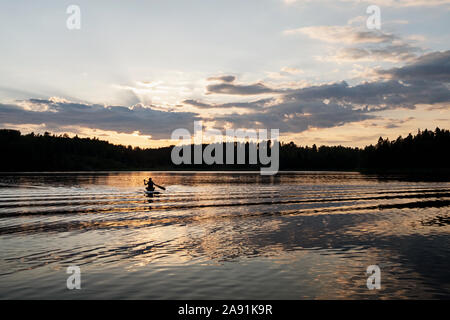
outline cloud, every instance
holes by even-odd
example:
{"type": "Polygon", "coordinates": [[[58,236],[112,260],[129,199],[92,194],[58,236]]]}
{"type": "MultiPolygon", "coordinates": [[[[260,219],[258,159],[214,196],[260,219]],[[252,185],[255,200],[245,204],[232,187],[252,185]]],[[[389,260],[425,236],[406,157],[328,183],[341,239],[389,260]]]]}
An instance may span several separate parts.
{"type": "Polygon", "coordinates": [[[15,104],[0,104],[0,118],[2,123],[7,124],[40,124],[44,123],[50,126],[60,127],[69,126],[79,126],[94,129],[98,129],[114,131],[121,133],[131,133],[138,131],[142,134],[150,135],[155,139],[164,139],[169,138],[174,129],[192,126],[192,122],[199,119],[196,114],[184,112],[167,112],[158,110],[140,105],[136,105],[132,107],[114,106],[106,106],[94,104],[85,104],[66,101],[57,101],[50,99],[30,99],[23,101],[19,101],[15,104]],[[40,110],[32,108],[33,105],[39,105],[40,110]],[[45,105],[45,110],[41,107],[45,105]]]}
{"type": "Polygon", "coordinates": [[[324,85],[305,88],[297,91],[286,96],[285,98],[300,101],[320,100],[327,99],[335,103],[349,104],[361,108],[368,108],[368,110],[379,110],[399,108],[413,108],[418,104],[429,104],[442,103],[450,101],[450,92],[446,83],[431,83],[418,79],[417,80],[405,82],[406,81],[393,80],[370,82],[363,83],[353,86],[349,86],[345,81],[338,83],[324,85]]]}
{"type": "Polygon", "coordinates": [[[350,106],[342,105],[334,103],[326,103],[317,100],[312,101],[285,100],[280,103],[262,111],[243,115],[235,113],[230,115],[215,117],[216,125],[223,126],[230,124],[236,128],[277,128],[283,133],[296,133],[304,131],[312,127],[321,128],[333,127],[343,125],[347,123],[361,121],[374,118],[376,116],[368,114],[365,110],[355,110],[350,106]]]}
{"type": "Polygon", "coordinates": [[[278,72],[266,72],[267,76],[272,79],[281,79],[301,74],[305,73],[304,72],[304,71],[298,68],[292,67],[282,67],[280,71],[278,72]]]}
{"type": "Polygon", "coordinates": [[[421,52],[420,48],[410,45],[406,43],[400,43],[402,44],[394,45],[390,44],[388,45],[377,47],[372,47],[368,46],[364,47],[359,47],[345,48],[340,50],[333,56],[329,56],[323,60],[344,61],[352,61],[356,60],[373,61],[380,61],[399,62],[411,60],[417,57],[417,53],[421,52]]]}
{"type": "Polygon", "coordinates": [[[395,68],[388,70],[383,70],[377,72],[380,74],[395,79],[410,81],[422,80],[433,81],[450,82],[450,51],[445,51],[443,52],[435,52],[423,55],[415,60],[412,64],[399,68],[395,68]]]}
{"type": "Polygon", "coordinates": [[[183,103],[186,104],[200,108],[206,108],[204,109],[211,108],[215,108],[218,106],[202,102],[196,100],[188,99],[189,100],[184,100],[183,103]]]}
{"type": "Polygon", "coordinates": [[[233,108],[238,108],[254,110],[261,109],[268,106],[274,100],[271,98],[267,99],[262,99],[251,102],[237,102],[221,104],[212,104],[190,99],[182,101],[184,103],[202,109],[209,109],[216,108],[220,109],[233,108]]]}
{"type": "Polygon", "coordinates": [[[217,94],[240,95],[254,95],[272,93],[280,93],[284,91],[282,90],[276,89],[268,87],[262,83],[258,83],[246,85],[233,84],[229,83],[221,83],[217,84],[213,84],[206,86],[207,94],[211,94],[213,93],[217,94]]]}
{"type": "MultiPolygon", "coordinates": [[[[413,109],[422,104],[448,109],[450,105],[450,51],[427,53],[404,66],[376,71],[381,78],[375,81],[350,85],[344,81],[300,88],[288,87],[277,89],[272,88],[263,83],[251,84],[221,83],[208,86],[208,93],[213,94],[233,94],[241,96],[266,93],[270,96],[260,100],[214,104],[198,100],[190,99],[182,102],[201,109],[219,108],[238,108],[245,109],[246,113],[228,110],[228,114],[208,114],[157,110],[155,106],[146,107],[140,104],[130,107],[77,103],[58,98],[21,100],[10,104],[0,104],[0,119],[3,124],[46,124],[50,127],[78,126],[85,128],[107,130],[122,133],[132,133],[137,131],[144,135],[150,135],[155,139],[168,138],[173,130],[179,128],[190,128],[195,120],[214,122],[216,127],[230,126],[236,128],[278,128],[283,133],[298,133],[311,128],[329,128],[380,117],[380,111],[407,108],[413,109]]],[[[401,124],[401,121],[393,122],[386,121],[386,127],[393,128],[401,124]]]]}
{"type": "Polygon", "coordinates": [[[409,117],[405,119],[387,119],[388,122],[384,126],[385,129],[390,129],[399,128],[404,124],[413,120],[415,120],[415,117],[409,117]]]}
{"type": "Polygon", "coordinates": [[[312,26],[308,27],[304,27],[295,29],[286,30],[282,33],[286,35],[304,34],[313,39],[315,39],[330,43],[344,43],[348,44],[363,43],[373,43],[390,42],[396,39],[394,35],[381,32],[376,30],[374,31],[358,30],[350,26],[312,26]]]}
{"type": "Polygon", "coordinates": [[[333,49],[333,53],[327,56],[319,57],[319,60],[340,62],[361,60],[366,61],[380,61],[399,62],[411,60],[417,57],[423,50],[419,47],[410,43],[418,39],[416,34],[415,38],[409,42],[393,34],[389,34],[378,30],[367,31],[350,25],[344,26],[318,26],[306,27],[284,31],[285,34],[303,34],[313,39],[321,40],[323,42],[336,44],[337,48],[333,49]],[[347,47],[342,47],[342,44],[351,45],[347,47]]]}
{"type": "MultiPolygon", "coordinates": [[[[388,78],[372,82],[366,82],[351,86],[345,81],[296,89],[284,88],[284,94],[272,100],[270,106],[242,115],[237,113],[213,118],[221,127],[226,124],[236,127],[269,128],[276,128],[285,133],[298,133],[312,127],[325,128],[343,125],[347,123],[362,121],[376,118],[375,112],[400,108],[414,108],[420,104],[449,106],[450,101],[449,78],[450,51],[427,54],[402,67],[379,71],[379,73],[388,78]]],[[[394,124],[391,122],[386,125],[391,127],[404,123],[400,121],[394,124]]]]}
{"type": "Polygon", "coordinates": [[[218,81],[230,83],[232,82],[237,78],[234,76],[230,75],[226,75],[224,76],[220,76],[210,77],[206,80],[211,81],[218,81]]]}
{"type": "Polygon", "coordinates": [[[303,70],[293,67],[284,67],[281,69],[281,73],[294,74],[300,74],[304,73],[303,70]]]}

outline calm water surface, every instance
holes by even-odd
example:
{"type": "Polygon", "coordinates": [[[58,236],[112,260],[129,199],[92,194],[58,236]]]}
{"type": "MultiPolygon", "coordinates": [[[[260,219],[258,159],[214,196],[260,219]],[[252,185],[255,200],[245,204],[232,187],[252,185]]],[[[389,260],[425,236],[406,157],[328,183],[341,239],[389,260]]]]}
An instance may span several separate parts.
{"type": "Polygon", "coordinates": [[[256,173],[109,172],[104,173],[0,174],[0,298],[129,299],[331,299],[450,298],[450,182],[412,181],[398,177],[382,177],[357,173],[311,172],[284,173],[274,177],[263,177],[256,173]],[[381,269],[381,290],[368,290],[366,286],[366,267],[377,264],[381,269]],[[81,290],[67,290],[67,267],[73,265],[81,267],[81,290]],[[167,186],[166,192],[149,197],[143,191],[143,179],[151,175],[156,183],[167,186]]]}

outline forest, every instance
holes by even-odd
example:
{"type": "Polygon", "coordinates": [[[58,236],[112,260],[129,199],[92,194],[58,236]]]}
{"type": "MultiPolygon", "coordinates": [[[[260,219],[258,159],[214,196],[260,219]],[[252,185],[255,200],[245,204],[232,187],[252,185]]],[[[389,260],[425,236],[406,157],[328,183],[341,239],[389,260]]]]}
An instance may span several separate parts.
{"type": "MultiPolygon", "coordinates": [[[[131,146],[115,145],[97,138],[88,138],[70,137],[66,135],[38,134],[32,133],[23,135],[20,131],[0,128],[0,146],[2,151],[0,172],[26,171],[30,172],[37,171],[147,170],[259,170],[260,166],[247,164],[223,165],[190,164],[174,165],[171,160],[171,153],[173,146],[145,149],[131,146]]],[[[380,137],[376,144],[367,146],[363,148],[338,146],[298,146],[292,142],[279,144],[280,160],[280,170],[342,170],[386,172],[450,172],[450,131],[437,128],[433,131],[427,129],[392,140],[380,137]]],[[[243,144],[248,156],[249,143],[243,144]]],[[[238,143],[234,143],[234,151],[238,147],[238,143]]]]}

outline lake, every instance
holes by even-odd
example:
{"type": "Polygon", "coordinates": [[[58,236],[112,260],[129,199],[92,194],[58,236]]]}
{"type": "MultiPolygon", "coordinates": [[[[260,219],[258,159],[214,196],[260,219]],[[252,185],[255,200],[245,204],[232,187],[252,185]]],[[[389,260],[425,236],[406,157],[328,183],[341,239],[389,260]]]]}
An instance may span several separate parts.
{"type": "Polygon", "coordinates": [[[445,181],[422,180],[399,176],[366,175],[350,172],[285,172],[272,177],[250,172],[91,172],[87,173],[21,173],[0,175],[0,299],[7,299],[254,299],[335,299],[450,298],[450,183],[445,181]],[[66,285],[68,266],[79,266],[81,274],[81,290],[69,290],[66,285]],[[381,289],[368,290],[366,268],[376,264],[380,269],[381,289]],[[156,183],[166,187],[166,191],[150,196],[144,193],[143,179],[150,175],[156,183]]]}

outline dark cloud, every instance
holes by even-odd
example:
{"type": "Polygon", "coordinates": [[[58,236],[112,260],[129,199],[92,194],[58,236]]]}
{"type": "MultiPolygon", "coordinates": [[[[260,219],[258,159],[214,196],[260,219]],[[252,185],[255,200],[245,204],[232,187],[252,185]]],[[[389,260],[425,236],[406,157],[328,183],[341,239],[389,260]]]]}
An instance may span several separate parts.
{"type": "Polygon", "coordinates": [[[298,90],[286,96],[286,98],[298,101],[305,101],[319,99],[328,99],[333,102],[337,102],[363,106],[390,108],[405,107],[412,108],[418,104],[431,104],[450,101],[450,92],[447,86],[442,83],[429,83],[425,81],[418,80],[408,83],[397,80],[383,80],[385,81],[368,82],[353,86],[349,86],[346,82],[310,87],[298,90]]]}
{"type": "Polygon", "coordinates": [[[266,86],[262,83],[258,83],[246,85],[233,84],[227,83],[222,83],[218,84],[212,84],[207,86],[207,93],[210,94],[214,93],[217,94],[241,95],[252,95],[272,93],[280,93],[284,91],[282,90],[274,89],[266,86]]]}
{"type": "MultiPolygon", "coordinates": [[[[213,104],[196,100],[185,100],[184,103],[203,109],[218,108],[238,108],[245,109],[245,113],[235,113],[227,115],[217,115],[203,120],[215,121],[219,128],[230,122],[234,128],[278,128],[283,133],[297,133],[312,127],[325,128],[376,118],[376,111],[399,108],[414,108],[419,104],[428,104],[448,108],[450,101],[450,51],[427,54],[402,67],[377,72],[385,78],[372,82],[366,82],[351,86],[345,81],[296,89],[289,88],[281,89],[273,89],[262,83],[250,84],[221,83],[208,86],[208,93],[244,95],[272,93],[274,97],[247,102],[236,102],[220,104],[213,104]]],[[[0,118],[2,123],[21,124],[43,124],[56,127],[76,126],[130,133],[137,131],[158,138],[168,138],[173,130],[179,128],[192,128],[193,122],[202,119],[201,115],[188,112],[160,111],[155,108],[136,105],[130,108],[121,106],[107,106],[68,102],[52,98],[50,99],[32,99],[19,101],[15,104],[0,104],[0,118]]],[[[394,128],[403,123],[386,121],[386,128],[394,128]]]]}
{"type": "Polygon", "coordinates": [[[405,119],[387,119],[388,121],[384,128],[388,129],[399,128],[401,127],[401,125],[412,120],[415,120],[415,117],[409,117],[405,119]]]}
{"type": "Polygon", "coordinates": [[[50,126],[60,127],[69,126],[80,126],[95,129],[110,130],[122,133],[131,133],[138,131],[146,135],[151,135],[156,139],[163,139],[170,138],[172,131],[178,128],[187,128],[191,127],[194,121],[199,119],[194,113],[180,112],[167,112],[137,105],[130,108],[121,106],[106,106],[91,104],[86,104],[67,102],[55,102],[50,100],[40,99],[30,99],[17,104],[0,104],[0,118],[2,123],[15,124],[40,124],[44,123],[50,126]],[[35,104],[44,105],[49,108],[45,111],[31,111],[21,107],[25,104],[32,106],[35,104]]]}
{"type": "Polygon", "coordinates": [[[218,109],[231,108],[239,108],[255,110],[257,109],[261,109],[265,107],[271,102],[274,100],[270,98],[268,99],[262,99],[251,102],[237,102],[222,104],[212,104],[201,102],[197,100],[184,100],[183,103],[186,104],[190,105],[203,109],[220,108],[218,109]]]}
{"type": "Polygon", "coordinates": [[[231,123],[236,128],[273,128],[280,129],[280,132],[287,133],[295,133],[304,131],[311,127],[324,128],[339,126],[351,122],[361,121],[376,118],[365,110],[356,110],[349,106],[341,105],[333,103],[326,103],[319,101],[300,102],[296,101],[287,101],[271,107],[261,112],[257,112],[248,114],[233,114],[214,118],[221,127],[226,123],[231,123]]]}
{"type": "Polygon", "coordinates": [[[201,102],[196,100],[188,99],[190,100],[184,100],[183,103],[186,104],[200,108],[208,109],[211,108],[215,108],[218,106],[210,104],[201,102]]]}
{"type": "Polygon", "coordinates": [[[411,64],[403,67],[390,69],[378,72],[382,75],[387,75],[395,79],[409,81],[413,81],[422,80],[431,81],[450,82],[450,49],[449,51],[428,53],[418,58],[411,64]]]}
{"type": "Polygon", "coordinates": [[[357,47],[352,47],[341,49],[336,57],[337,59],[352,60],[365,60],[369,59],[379,61],[377,60],[394,61],[405,61],[413,59],[417,57],[417,53],[421,52],[421,49],[406,43],[402,43],[400,44],[390,44],[374,46],[375,45],[368,45],[357,47]]]}
{"type": "MultiPolygon", "coordinates": [[[[376,118],[373,112],[389,109],[402,108],[414,108],[419,104],[429,104],[450,103],[450,97],[449,83],[450,73],[448,68],[450,61],[450,51],[425,55],[404,67],[391,69],[379,72],[391,78],[372,82],[367,82],[351,86],[345,81],[293,90],[286,89],[284,94],[273,100],[269,107],[243,115],[235,113],[231,115],[216,117],[219,125],[226,123],[232,123],[234,127],[273,128],[278,128],[283,132],[300,132],[312,127],[324,128],[342,125],[346,123],[376,118]]],[[[403,122],[388,123],[387,127],[395,127],[403,122]]]]}
{"type": "Polygon", "coordinates": [[[206,80],[211,81],[220,81],[229,83],[234,81],[237,78],[234,76],[230,75],[226,75],[224,76],[219,76],[211,77],[206,80]]]}

